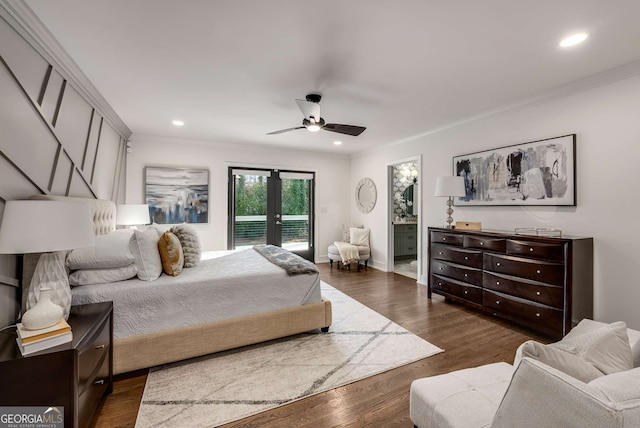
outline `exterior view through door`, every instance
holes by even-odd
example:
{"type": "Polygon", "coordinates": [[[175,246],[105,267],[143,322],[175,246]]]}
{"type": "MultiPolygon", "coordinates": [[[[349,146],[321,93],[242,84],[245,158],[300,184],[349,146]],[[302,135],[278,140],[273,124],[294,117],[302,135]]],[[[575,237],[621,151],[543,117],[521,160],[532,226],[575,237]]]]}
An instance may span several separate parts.
{"type": "Polygon", "coordinates": [[[268,244],[280,246],[314,262],[314,173],[310,172],[287,171],[274,169],[259,169],[233,167],[229,169],[228,249],[236,249],[249,248],[255,245],[268,244]]]}

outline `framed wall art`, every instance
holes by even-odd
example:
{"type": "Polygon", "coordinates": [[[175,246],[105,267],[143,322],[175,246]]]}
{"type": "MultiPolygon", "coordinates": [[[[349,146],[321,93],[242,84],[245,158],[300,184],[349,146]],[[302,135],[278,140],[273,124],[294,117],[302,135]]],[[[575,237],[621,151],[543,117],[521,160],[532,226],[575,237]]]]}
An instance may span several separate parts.
{"type": "Polygon", "coordinates": [[[576,186],[575,155],[576,133],[563,136],[541,140],[453,157],[454,175],[465,177],[466,197],[455,198],[454,206],[491,205],[576,206],[576,186]]]}
{"type": "Polygon", "coordinates": [[[152,221],[159,224],[199,223],[208,223],[209,169],[185,168],[153,167],[145,167],[145,198],[149,208],[152,221]]]}

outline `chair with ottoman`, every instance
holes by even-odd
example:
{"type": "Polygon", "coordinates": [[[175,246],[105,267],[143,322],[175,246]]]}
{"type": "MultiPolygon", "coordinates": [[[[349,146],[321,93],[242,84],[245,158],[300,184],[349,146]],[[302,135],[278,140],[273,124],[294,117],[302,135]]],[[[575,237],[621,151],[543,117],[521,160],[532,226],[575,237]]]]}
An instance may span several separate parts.
{"type": "Polygon", "coordinates": [[[416,380],[412,383],[410,393],[410,415],[415,427],[423,428],[532,427],[577,427],[581,428],[626,427],[640,427],[640,331],[628,329],[623,322],[608,324],[585,319],[572,329],[561,341],[547,345],[528,340],[518,348],[513,365],[501,362],[416,380]]]}
{"type": "Polygon", "coordinates": [[[359,270],[361,261],[366,269],[370,258],[371,249],[370,251],[369,229],[362,226],[355,226],[343,225],[343,234],[342,241],[336,241],[328,247],[328,256],[330,263],[332,269],[334,261],[338,263],[338,267],[345,266],[350,270],[352,263],[357,263],[357,269],[359,270]],[[350,249],[351,253],[348,252],[350,249]]]}

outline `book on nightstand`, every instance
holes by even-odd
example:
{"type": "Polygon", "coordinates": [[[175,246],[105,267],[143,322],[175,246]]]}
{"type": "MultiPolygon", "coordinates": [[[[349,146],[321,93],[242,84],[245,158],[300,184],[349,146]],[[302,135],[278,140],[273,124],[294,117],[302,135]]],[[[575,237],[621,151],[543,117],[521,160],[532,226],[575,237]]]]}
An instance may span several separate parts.
{"type": "Polygon", "coordinates": [[[72,341],[73,338],[70,325],[62,318],[58,323],[53,326],[47,328],[36,330],[28,330],[20,323],[17,324],[17,336],[16,341],[22,354],[25,355],[72,341]]]}

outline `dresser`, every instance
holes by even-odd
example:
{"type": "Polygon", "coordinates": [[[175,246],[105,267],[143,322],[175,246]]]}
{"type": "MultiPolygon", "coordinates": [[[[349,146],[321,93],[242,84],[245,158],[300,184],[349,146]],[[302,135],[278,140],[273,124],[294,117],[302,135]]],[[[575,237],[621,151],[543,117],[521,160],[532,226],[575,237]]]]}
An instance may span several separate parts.
{"type": "Polygon", "coordinates": [[[488,312],[497,317],[520,324],[553,338],[562,338],[581,318],[593,318],[593,239],[578,237],[553,238],[515,234],[497,231],[472,231],[437,228],[428,228],[429,278],[428,298],[435,293],[457,302],[488,312]]]}
{"type": "Polygon", "coordinates": [[[394,257],[417,256],[417,223],[408,223],[396,222],[394,225],[394,257]]]}
{"type": "Polygon", "coordinates": [[[73,334],[74,341],[22,357],[17,345],[15,329],[0,333],[0,377],[2,384],[0,391],[0,406],[50,406],[64,409],[64,426],[71,428],[86,427],[90,425],[93,416],[104,394],[112,391],[112,302],[72,306],[68,321],[73,334]]]}

